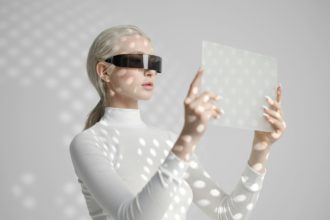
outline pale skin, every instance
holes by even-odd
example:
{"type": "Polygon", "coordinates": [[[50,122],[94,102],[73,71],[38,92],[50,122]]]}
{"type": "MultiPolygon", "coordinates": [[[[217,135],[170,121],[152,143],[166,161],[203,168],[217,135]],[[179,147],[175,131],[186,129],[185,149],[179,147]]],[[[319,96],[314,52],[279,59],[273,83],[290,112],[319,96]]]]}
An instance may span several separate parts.
{"type": "MultiPolygon", "coordinates": [[[[196,147],[206,130],[208,121],[212,118],[220,118],[224,114],[224,110],[214,105],[214,102],[220,100],[221,96],[211,91],[204,91],[199,95],[197,95],[204,69],[200,68],[192,81],[186,97],[184,101],[185,117],[183,128],[179,136],[172,149],[173,153],[183,160],[188,161],[196,147]]],[[[128,68],[116,67],[110,74],[108,68],[110,64],[102,61],[97,64],[96,69],[99,76],[107,85],[106,100],[107,106],[123,108],[127,108],[138,109],[138,100],[142,99],[147,100],[152,97],[154,90],[147,90],[141,85],[145,82],[150,81],[156,84],[157,72],[153,70],[147,70],[140,68],[128,68]]],[[[254,170],[260,173],[264,173],[267,161],[269,156],[270,146],[281,137],[286,127],[283,117],[281,106],[282,88],[278,85],[276,101],[269,98],[264,100],[270,106],[264,110],[265,118],[272,126],[273,132],[265,132],[255,130],[250,157],[248,163],[254,170]]],[[[130,53],[136,53],[153,54],[154,50],[151,44],[144,37],[137,35],[121,37],[117,49],[117,54],[130,53]]]]}
{"type": "MultiPolygon", "coordinates": [[[[151,98],[153,94],[154,90],[147,90],[141,85],[147,81],[151,81],[155,84],[157,76],[157,72],[153,70],[147,70],[140,68],[130,68],[116,67],[110,74],[108,67],[113,64],[102,61],[96,64],[96,69],[97,73],[106,84],[107,88],[106,106],[125,108],[138,109],[138,99],[147,100],[151,98]]],[[[125,36],[121,38],[117,45],[118,45],[116,54],[136,53],[153,54],[154,56],[154,50],[151,44],[144,38],[139,35],[133,35],[131,36],[125,36]]]]}

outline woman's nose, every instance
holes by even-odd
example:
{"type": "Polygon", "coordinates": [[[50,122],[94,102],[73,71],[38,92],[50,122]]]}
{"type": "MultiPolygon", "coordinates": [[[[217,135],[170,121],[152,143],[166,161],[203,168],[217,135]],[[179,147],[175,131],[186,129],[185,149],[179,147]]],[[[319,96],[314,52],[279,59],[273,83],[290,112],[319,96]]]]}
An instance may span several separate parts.
{"type": "Polygon", "coordinates": [[[157,71],[153,70],[146,69],[145,72],[146,75],[151,76],[156,74],[156,72],[157,71]]]}

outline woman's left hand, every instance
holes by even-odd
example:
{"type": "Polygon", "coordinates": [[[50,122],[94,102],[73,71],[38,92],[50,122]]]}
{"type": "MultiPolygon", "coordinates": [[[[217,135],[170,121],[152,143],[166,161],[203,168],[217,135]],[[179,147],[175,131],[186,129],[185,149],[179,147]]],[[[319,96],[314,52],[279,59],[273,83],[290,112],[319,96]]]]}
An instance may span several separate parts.
{"type": "Polygon", "coordinates": [[[266,101],[270,104],[270,108],[264,107],[264,117],[265,115],[267,121],[271,124],[274,129],[275,130],[271,132],[267,132],[255,130],[254,141],[254,143],[259,143],[261,142],[266,143],[269,145],[273,144],[276,141],[280,138],[286,128],[286,124],[284,120],[283,119],[283,113],[281,107],[282,89],[281,85],[277,87],[277,93],[276,100],[272,100],[270,97],[266,96],[266,101]]]}

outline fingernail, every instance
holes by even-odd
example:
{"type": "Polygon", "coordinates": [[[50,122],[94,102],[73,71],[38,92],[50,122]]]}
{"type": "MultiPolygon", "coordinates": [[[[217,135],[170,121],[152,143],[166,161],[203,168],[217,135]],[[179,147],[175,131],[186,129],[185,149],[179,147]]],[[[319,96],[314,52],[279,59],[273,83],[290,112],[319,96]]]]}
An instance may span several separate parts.
{"type": "Polygon", "coordinates": [[[216,98],[216,100],[218,100],[222,97],[218,95],[217,95],[216,98]]]}
{"type": "Polygon", "coordinates": [[[273,103],[270,97],[269,96],[265,96],[266,100],[271,104],[273,103]]]}
{"type": "Polygon", "coordinates": [[[220,109],[220,111],[223,115],[224,114],[224,110],[222,109],[220,109]]]}
{"type": "Polygon", "coordinates": [[[266,106],[265,105],[261,106],[264,107],[262,108],[267,110],[270,109],[266,106]]]}

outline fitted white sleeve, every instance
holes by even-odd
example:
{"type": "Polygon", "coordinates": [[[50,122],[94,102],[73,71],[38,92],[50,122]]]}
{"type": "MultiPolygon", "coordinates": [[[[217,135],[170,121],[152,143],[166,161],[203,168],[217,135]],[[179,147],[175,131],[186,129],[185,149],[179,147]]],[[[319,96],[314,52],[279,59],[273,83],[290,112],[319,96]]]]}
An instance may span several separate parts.
{"type": "Polygon", "coordinates": [[[113,162],[105,157],[100,149],[96,147],[96,140],[89,135],[83,134],[79,134],[75,136],[70,144],[70,153],[76,174],[81,178],[102,208],[111,216],[119,220],[157,220],[162,218],[173,199],[172,196],[178,193],[179,186],[182,180],[185,172],[189,166],[188,162],[182,160],[170,151],[170,152],[157,171],[146,184],[139,193],[133,195],[126,185],[117,174],[113,165],[113,162]]]}
{"type": "MultiPolygon", "coordinates": [[[[226,192],[213,180],[200,161],[196,153],[194,152],[188,165],[190,165],[184,178],[191,188],[193,193],[193,203],[196,205],[206,214],[212,219],[227,220],[247,220],[257,202],[266,172],[262,174],[256,171],[247,163],[242,173],[238,182],[230,194],[226,192]]],[[[176,140],[176,136],[174,132],[170,131],[172,140],[176,140]]]]}

